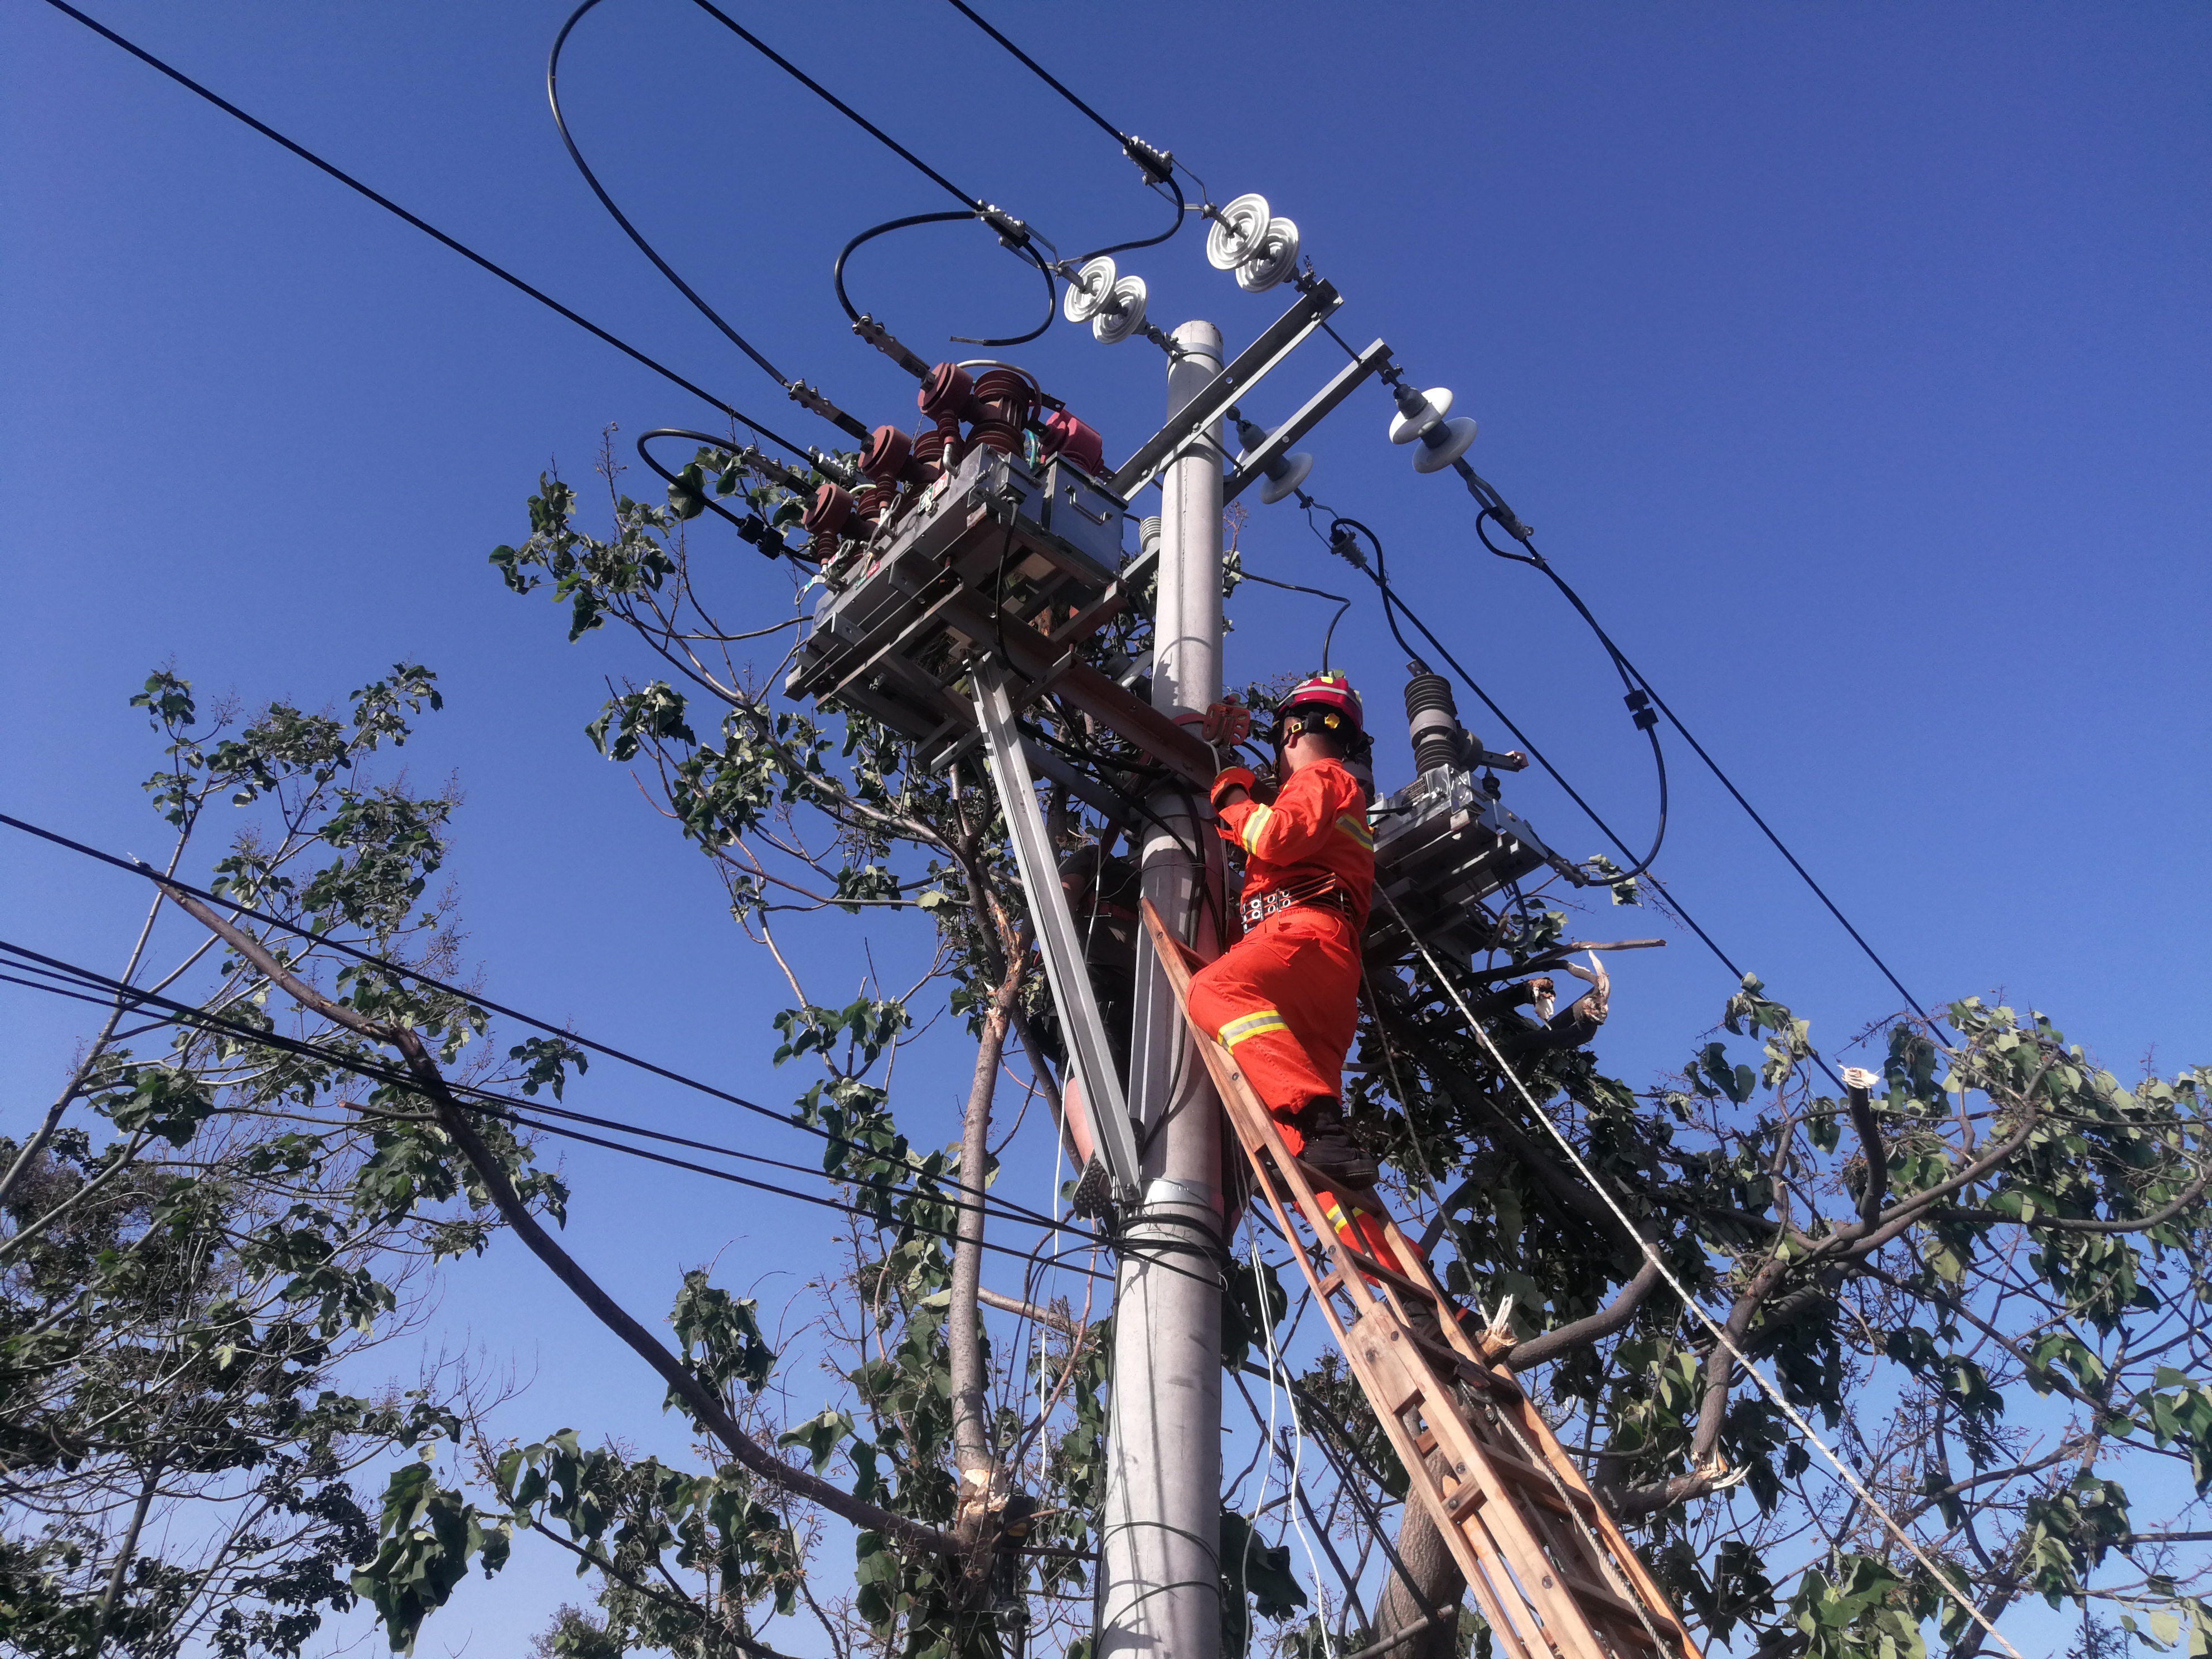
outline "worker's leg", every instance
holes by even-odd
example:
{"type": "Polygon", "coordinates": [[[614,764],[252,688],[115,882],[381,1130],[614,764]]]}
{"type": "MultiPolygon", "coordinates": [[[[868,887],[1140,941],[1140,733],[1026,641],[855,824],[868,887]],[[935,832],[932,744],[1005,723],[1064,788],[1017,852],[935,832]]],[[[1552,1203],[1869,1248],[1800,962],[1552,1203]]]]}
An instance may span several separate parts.
{"type": "Polygon", "coordinates": [[[1303,1137],[1293,1120],[1315,1099],[1335,1099],[1357,1012],[1356,960],[1352,979],[1337,999],[1316,995],[1316,981],[1340,977],[1309,930],[1293,925],[1304,912],[1289,909],[1267,919],[1192,979],[1188,1002],[1193,1022],[1224,1042],[1283,1131],[1292,1152],[1303,1150],[1303,1137]],[[1345,1004],[1340,1016],[1330,1004],[1335,1000],[1345,1004]]]}
{"type": "Polygon", "coordinates": [[[1339,1097],[1343,1061],[1356,1031],[1360,968],[1357,937],[1349,919],[1333,910],[1300,908],[1271,916],[1224,956],[1194,977],[1188,1003],[1194,1020],[1226,1045],[1276,1121],[1288,1150],[1356,1187],[1372,1182],[1376,1167],[1344,1129],[1339,1097]]]}

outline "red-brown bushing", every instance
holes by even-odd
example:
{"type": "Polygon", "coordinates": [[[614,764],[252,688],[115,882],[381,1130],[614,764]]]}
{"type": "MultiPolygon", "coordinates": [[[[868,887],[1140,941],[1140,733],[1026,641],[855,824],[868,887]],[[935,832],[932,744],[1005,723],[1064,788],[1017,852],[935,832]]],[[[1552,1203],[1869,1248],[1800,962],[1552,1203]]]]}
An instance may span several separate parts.
{"type": "Polygon", "coordinates": [[[907,434],[888,424],[876,428],[859,459],[859,470],[879,484],[894,485],[901,479],[912,459],[912,441],[907,434]]]}
{"type": "Polygon", "coordinates": [[[802,517],[802,527],[817,538],[825,533],[834,536],[845,529],[855,514],[855,503],[852,495],[835,483],[824,482],[818,489],[812,501],[802,517]]]}
{"type": "Polygon", "coordinates": [[[1024,430],[1036,410],[1036,392],[1026,376],[1013,369],[994,368],[985,373],[974,385],[971,441],[1010,455],[1019,452],[1024,430]]]}
{"type": "Polygon", "coordinates": [[[920,388],[917,399],[918,408],[942,429],[945,415],[959,420],[971,417],[975,385],[969,375],[955,362],[939,362],[920,388]]]}
{"type": "Polygon", "coordinates": [[[1063,410],[1048,415],[1042,424],[1039,449],[1046,455],[1060,455],[1094,478],[1106,476],[1103,456],[1103,438],[1096,430],[1063,410]]]}
{"type": "Polygon", "coordinates": [[[940,465],[948,471],[957,465],[964,449],[959,423],[974,414],[974,384],[967,372],[949,361],[938,364],[919,390],[917,401],[920,410],[932,421],[939,441],[938,456],[940,465]]]}

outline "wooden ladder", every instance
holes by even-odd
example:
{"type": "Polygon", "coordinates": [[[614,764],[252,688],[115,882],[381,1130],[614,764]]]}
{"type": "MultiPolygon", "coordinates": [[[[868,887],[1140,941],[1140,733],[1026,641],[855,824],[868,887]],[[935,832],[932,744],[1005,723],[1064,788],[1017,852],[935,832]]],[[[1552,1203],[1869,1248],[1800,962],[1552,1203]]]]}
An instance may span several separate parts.
{"type": "MultiPolygon", "coordinates": [[[[1395,1269],[1338,1239],[1316,1194],[1328,1183],[1289,1153],[1275,1123],[1226,1048],[1194,1024],[1198,1046],[1253,1171],[1255,1190],[1265,1197],[1352,1370],[1464,1575],[1470,1595],[1492,1630],[1495,1652],[1511,1659],[1701,1659],[1699,1650],[1674,1609],[1502,1359],[1504,1344],[1466,1335],[1413,1243],[1371,1194],[1359,1194],[1359,1208],[1380,1224],[1401,1267],[1395,1269]],[[1434,1314],[1417,1328],[1411,1313],[1418,1307],[1434,1314]]],[[[1147,901],[1144,923],[1187,1021],[1188,982],[1203,961],[1175,938],[1147,901]]]]}

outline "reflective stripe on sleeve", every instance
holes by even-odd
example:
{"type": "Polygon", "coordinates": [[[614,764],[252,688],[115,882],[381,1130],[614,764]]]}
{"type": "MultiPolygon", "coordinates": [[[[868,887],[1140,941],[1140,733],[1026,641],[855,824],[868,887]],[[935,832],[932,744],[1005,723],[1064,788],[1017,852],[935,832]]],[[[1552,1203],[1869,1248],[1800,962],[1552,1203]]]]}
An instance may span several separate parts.
{"type": "Polygon", "coordinates": [[[1273,807],[1264,804],[1255,805],[1245,819],[1238,836],[1239,843],[1248,854],[1255,854],[1256,842],[1273,817],[1273,807]]]}
{"type": "Polygon", "coordinates": [[[1375,836],[1363,817],[1356,814],[1348,813],[1339,816],[1335,821],[1335,827],[1342,830],[1364,849],[1371,852],[1375,845],[1375,836]]]}

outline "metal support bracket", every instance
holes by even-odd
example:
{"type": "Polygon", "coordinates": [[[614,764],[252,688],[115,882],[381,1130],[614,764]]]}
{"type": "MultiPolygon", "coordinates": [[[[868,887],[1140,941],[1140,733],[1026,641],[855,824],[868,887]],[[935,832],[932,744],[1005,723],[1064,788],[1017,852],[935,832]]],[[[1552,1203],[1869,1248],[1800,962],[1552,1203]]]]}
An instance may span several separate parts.
{"type": "Polygon", "coordinates": [[[1390,348],[1378,338],[1335,375],[1284,424],[1275,429],[1251,453],[1238,455],[1224,483],[1223,497],[1224,505],[1267,473],[1265,470],[1345,399],[1351,392],[1391,359],[1390,348]]]}
{"type": "Polygon", "coordinates": [[[975,708],[1048,977],[1090,1126],[1091,1144],[1104,1164],[1115,1202],[1127,1206],[1140,1198],[1139,1154],[1124,1094],[1095,997],[1081,939],[1069,909],[1036,796],[1034,783],[1003,673],[997,663],[979,663],[972,674],[975,708]]]}
{"type": "Polygon", "coordinates": [[[1114,493],[1127,501],[1213,427],[1228,408],[1288,356],[1342,303],[1341,297],[1328,282],[1318,282],[1235,359],[1216,374],[1116,471],[1110,483],[1114,493]]]}

